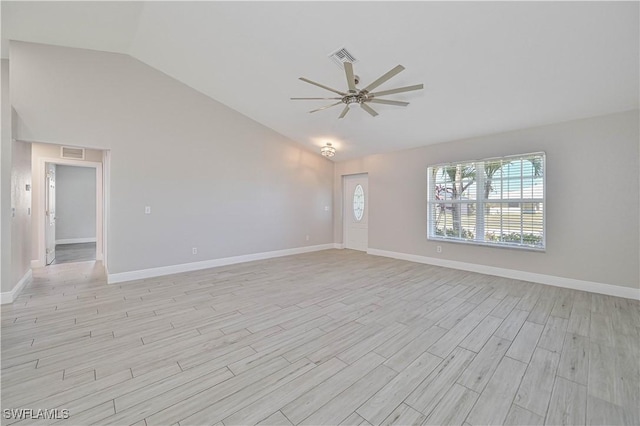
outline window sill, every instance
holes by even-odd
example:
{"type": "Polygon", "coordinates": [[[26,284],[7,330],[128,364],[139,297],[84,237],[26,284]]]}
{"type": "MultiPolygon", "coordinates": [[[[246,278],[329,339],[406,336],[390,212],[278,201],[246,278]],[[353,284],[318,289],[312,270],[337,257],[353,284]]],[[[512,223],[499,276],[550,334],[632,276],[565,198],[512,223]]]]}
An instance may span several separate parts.
{"type": "Polygon", "coordinates": [[[427,236],[427,240],[432,241],[451,243],[467,245],[474,246],[478,246],[495,248],[504,249],[513,249],[518,250],[535,252],[542,253],[546,253],[546,246],[541,247],[522,245],[499,244],[487,242],[480,242],[472,240],[465,240],[439,237],[427,236]]]}

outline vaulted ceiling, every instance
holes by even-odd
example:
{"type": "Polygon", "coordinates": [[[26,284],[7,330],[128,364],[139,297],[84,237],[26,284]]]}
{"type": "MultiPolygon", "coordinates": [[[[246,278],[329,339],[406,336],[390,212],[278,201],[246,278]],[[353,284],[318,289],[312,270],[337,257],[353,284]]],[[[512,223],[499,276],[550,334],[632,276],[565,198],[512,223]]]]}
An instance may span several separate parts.
{"type": "Polygon", "coordinates": [[[639,107],[639,2],[138,2],[2,2],[2,55],[8,57],[8,39],[126,53],[267,126],[315,150],[329,141],[338,148],[337,160],[632,109],[639,107]],[[311,114],[306,112],[331,102],[325,101],[290,101],[290,97],[325,97],[333,94],[298,80],[302,76],[342,90],[346,89],[345,73],[327,57],[329,53],[343,46],[356,56],[355,70],[365,85],[400,63],[407,69],[380,87],[380,90],[424,82],[426,89],[387,97],[410,102],[407,108],[375,104],[380,115],[375,118],[358,109],[338,121],[341,106],[311,114]]]}

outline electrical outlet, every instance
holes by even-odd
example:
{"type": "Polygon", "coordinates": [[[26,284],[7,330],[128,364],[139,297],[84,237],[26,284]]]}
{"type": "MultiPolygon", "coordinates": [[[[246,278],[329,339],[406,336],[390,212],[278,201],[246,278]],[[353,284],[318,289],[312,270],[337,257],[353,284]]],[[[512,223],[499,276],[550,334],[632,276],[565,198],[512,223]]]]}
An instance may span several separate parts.
{"type": "Polygon", "coordinates": [[[197,254],[198,250],[195,246],[193,249],[192,247],[192,254],[195,255],[197,254]]]}
{"type": "Polygon", "coordinates": [[[329,211],[329,206],[325,206],[324,210],[327,211],[329,211]]]}
{"type": "Polygon", "coordinates": [[[149,206],[145,206],[145,214],[151,214],[151,207],[149,206]]]}
{"type": "Polygon", "coordinates": [[[437,247],[436,245],[436,252],[438,253],[442,253],[442,246],[438,245],[437,247]]]}
{"type": "Polygon", "coordinates": [[[306,235],[306,241],[309,241],[310,240],[310,236],[308,235],[306,235]]]}

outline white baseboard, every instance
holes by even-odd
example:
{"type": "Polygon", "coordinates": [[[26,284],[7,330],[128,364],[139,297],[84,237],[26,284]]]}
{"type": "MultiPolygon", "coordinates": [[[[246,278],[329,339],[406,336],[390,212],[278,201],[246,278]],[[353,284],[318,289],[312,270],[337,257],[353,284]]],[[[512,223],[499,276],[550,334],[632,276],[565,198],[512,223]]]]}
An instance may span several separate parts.
{"type": "Polygon", "coordinates": [[[333,246],[334,249],[344,249],[344,244],[340,243],[334,243],[333,246]]]}
{"type": "Polygon", "coordinates": [[[55,241],[56,245],[63,244],[68,244],[85,243],[96,242],[96,238],[94,237],[92,238],[78,238],[64,239],[60,239],[55,241]]]}
{"type": "Polygon", "coordinates": [[[8,304],[13,302],[17,298],[24,287],[32,278],[32,271],[30,268],[25,274],[18,282],[10,292],[4,292],[0,293],[0,304],[8,304]]]}
{"type": "Polygon", "coordinates": [[[305,253],[330,249],[334,249],[334,243],[326,244],[273,251],[223,258],[190,263],[167,266],[119,273],[108,274],[108,283],[110,284],[155,277],[180,273],[211,268],[252,261],[305,253]]]}
{"type": "Polygon", "coordinates": [[[568,278],[509,269],[457,261],[389,251],[369,248],[367,251],[368,254],[398,259],[473,272],[548,285],[608,295],[636,300],[640,300],[640,289],[568,278]]]}
{"type": "Polygon", "coordinates": [[[35,260],[31,260],[31,268],[40,268],[45,266],[44,262],[40,260],[36,259],[35,260]]]}

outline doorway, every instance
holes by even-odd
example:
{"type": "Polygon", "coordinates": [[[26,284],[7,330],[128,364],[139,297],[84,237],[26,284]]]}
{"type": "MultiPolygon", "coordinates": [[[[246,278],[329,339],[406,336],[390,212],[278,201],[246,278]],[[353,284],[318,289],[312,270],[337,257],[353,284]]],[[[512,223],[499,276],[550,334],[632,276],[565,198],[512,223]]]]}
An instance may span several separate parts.
{"type": "Polygon", "coordinates": [[[31,266],[36,267],[56,264],[103,260],[104,247],[103,196],[103,164],[100,162],[47,157],[40,157],[35,160],[33,182],[42,182],[34,187],[34,202],[33,206],[36,256],[31,266]]]}
{"type": "Polygon", "coordinates": [[[368,247],[368,174],[358,174],[356,175],[348,175],[343,177],[344,198],[343,203],[343,239],[345,248],[362,251],[366,251],[368,247]]]}
{"type": "Polygon", "coordinates": [[[52,264],[71,263],[96,260],[96,249],[97,243],[96,232],[98,224],[96,218],[97,202],[96,179],[95,168],[72,165],[51,164],[47,163],[46,223],[46,265],[52,264]]]}

